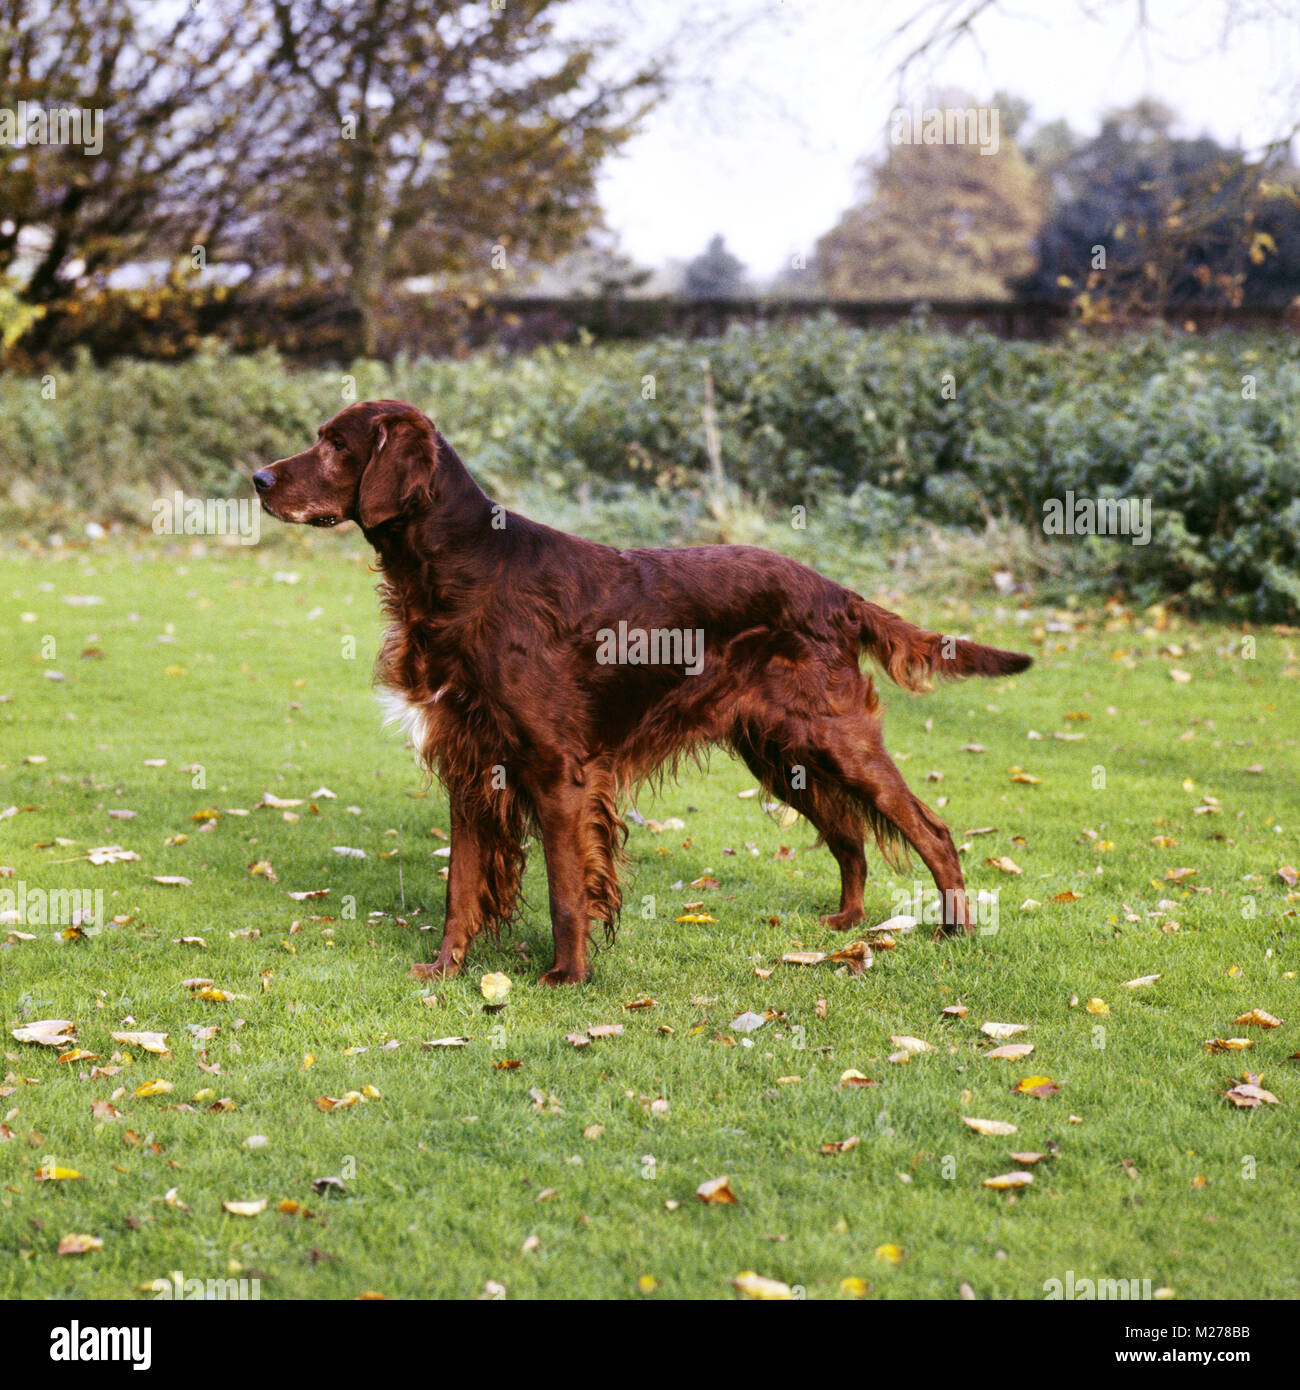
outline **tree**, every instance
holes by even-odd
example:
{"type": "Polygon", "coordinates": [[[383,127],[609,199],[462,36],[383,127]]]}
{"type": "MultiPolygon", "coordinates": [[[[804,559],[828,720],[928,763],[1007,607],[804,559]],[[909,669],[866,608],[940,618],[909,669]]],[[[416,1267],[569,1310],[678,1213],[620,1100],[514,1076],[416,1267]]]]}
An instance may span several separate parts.
{"type": "Polygon", "coordinates": [[[443,287],[500,285],[531,263],[546,263],[577,244],[598,215],[594,182],[603,157],[630,137],[661,86],[663,71],[651,65],[614,77],[601,68],[611,46],[602,40],[562,40],[554,24],[563,0],[511,0],[502,6],[471,6],[435,0],[270,0],[276,34],[269,70],[281,87],[280,118],[294,133],[282,216],[265,209],[278,240],[278,259],[306,276],[343,277],[361,322],[361,351],[371,355],[379,343],[385,297],[408,277],[429,276],[443,287]]]}
{"type": "MultiPolygon", "coordinates": [[[[1000,131],[996,153],[988,154],[971,143],[891,143],[882,160],[862,163],[862,196],[817,243],[816,262],[825,291],[839,298],[1007,298],[1009,281],[1032,270],[1033,241],[1043,217],[1043,197],[1038,181],[1006,128],[1000,131]]],[[[942,109],[969,109],[974,105],[966,95],[948,93],[942,99],[942,109]]]]}
{"type": "Polygon", "coordinates": [[[1087,317],[1109,317],[1115,312],[1155,312],[1164,307],[1264,302],[1287,303],[1300,289],[1300,223],[1295,174],[1276,157],[1259,168],[1246,163],[1241,151],[1225,148],[1208,138],[1180,139],[1170,134],[1177,115],[1158,101],[1147,100],[1106,114],[1095,138],[1045,141],[1044,161],[1050,168],[1053,206],[1039,238],[1037,268],[1020,283],[1026,292],[1072,299],[1087,317]]]}
{"type": "MultiPolygon", "coordinates": [[[[1251,287],[1276,298],[1296,281],[1294,271],[1271,263],[1283,241],[1290,252],[1296,243],[1292,220],[1300,199],[1290,161],[1290,144],[1300,131],[1300,120],[1293,120],[1259,151],[1225,150],[1210,141],[1170,142],[1159,104],[1147,101],[1126,113],[1138,126],[1115,125],[1103,133],[1112,149],[1141,143],[1151,185],[1146,191],[1130,186],[1130,209],[1138,212],[1142,231],[1122,256],[1130,273],[1112,280],[1105,298],[1141,313],[1195,300],[1234,303],[1251,287]]],[[[1000,0],[921,0],[892,37],[910,45],[895,68],[902,83],[916,63],[940,56],[966,41],[978,49],[980,32],[994,16],[1013,17],[1013,7],[1000,0]]],[[[1078,15],[1130,40],[1133,32],[1176,50],[1181,35],[1196,30],[1175,24],[1159,30],[1147,0],[1076,0],[1078,15]],[[1127,34],[1122,19],[1132,21],[1127,34]]],[[[1298,0],[1243,6],[1235,0],[1216,0],[1224,46],[1234,34],[1251,32],[1268,43],[1300,19],[1298,0]]],[[[1099,306],[1091,300],[1097,272],[1091,268],[1076,301],[1089,314],[1099,306]]],[[[1300,84],[1295,78],[1287,99],[1274,102],[1278,108],[1295,110],[1300,84]]],[[[1117,241],[1130,223],[1114,222],[1117,241]]],[[[1193,50],[1173,55],[1182,60],[1201,56],[1193,50]]],[[[1044,259],[1050,262],[1056,248],[1046,243],[1044,259]]],[[[1102,153],[1096,142],[1090,154],[1102,153]]]]}
{"type": "Polygon", "coordinates": [[[709,242],[705,251],[687,265],[682,292],[688,297],[695,299],[720,299],[740,296],[745,290],[745,265],[727,250],[722,235],[715,235],[709,242]]]}
{"type": "Polygon", "coordinates": [[[257,19],[242,0],[230,0],[218,16],[188,5],[167,10],[167,22],[146,22],[147,9],[123,0],[83,0],[71,6],[52,0],[0,0],[0,108],[14,116],[76,106],[78,143],[29,143],[24,139],[0,141],[0,276],[12,277],[24,302],[43,307],[69,298],[80,282],[97,278],[132,258],[153,255],[178,256],[220,232],[231,207],[227,197],[234,168],[245,164],[260,109],[251,89],[240,107],[225,98],[244,51],[257,42],[257,19]],[[242,122],[244,141],[234,134],[242,122]]]}

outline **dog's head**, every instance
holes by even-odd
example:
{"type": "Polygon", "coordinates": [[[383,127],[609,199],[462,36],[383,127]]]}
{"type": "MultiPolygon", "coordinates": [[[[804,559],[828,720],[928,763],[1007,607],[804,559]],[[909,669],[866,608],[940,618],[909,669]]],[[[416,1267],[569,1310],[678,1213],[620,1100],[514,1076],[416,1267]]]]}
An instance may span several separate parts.
{"type": "Polygon", "coordinates": [[[257,470],[252,479],[263,509],[282,521],[328,527],[350,519],[368,530],[411,511],[431,498],[439,442],[431,420],[415,407],[402,401],[382,400],[354,404],[340,411],[317,431],[317,441],[310,449],[257,470]]]}

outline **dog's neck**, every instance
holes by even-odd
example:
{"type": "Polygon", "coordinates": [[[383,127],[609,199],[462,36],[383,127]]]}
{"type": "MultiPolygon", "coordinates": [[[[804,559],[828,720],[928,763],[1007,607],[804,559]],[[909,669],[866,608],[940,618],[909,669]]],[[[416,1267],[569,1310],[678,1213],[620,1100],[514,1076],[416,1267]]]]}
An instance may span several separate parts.
{"type": "Polygon", "coordinates": [[[396,588],[413,582],[419,584],[427,600],[430,588],[456,585],[459,557],[466,549],[481,543],[482,532],[491,528],[498,507],[480,488],[450,444],[434,430],[435,450],[432,487],[427,500],[421,499],[410,511],[365,532],[388,582],[396,588]]]}

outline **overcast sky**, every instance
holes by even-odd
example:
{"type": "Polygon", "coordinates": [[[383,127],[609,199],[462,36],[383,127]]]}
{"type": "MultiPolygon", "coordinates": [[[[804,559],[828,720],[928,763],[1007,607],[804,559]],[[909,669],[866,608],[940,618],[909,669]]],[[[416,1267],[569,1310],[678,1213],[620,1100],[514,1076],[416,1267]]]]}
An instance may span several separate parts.
{"type": "MultiPolygon", "coordinates": [[[[895,69],[905,47],[889,37],[919,5],[903,0],[732,0],[735,13],[776,11],[756,21],[709,64],[715,83],[706,101],[689,88],[652,114],[645,130],[606,169],[601,189],[609,223],[638,262],[652,266],[696,254],[717,231],[760,279],[768,277],[830,226],[854,194],[856,160],[881,148],[887,121],[900,96],[895,69]]],[[[1139,0],[1008,0],[977,29],[983,52],[964,43],[942,60],[915,71],[902,95],[914,101],[935,85],[963,88],[983,101],[1000,88],[1029,100],[1035,123],[1065,117],[1076,130],[1093,133],[1102,112],[1149,94],[1160,97],[1183,115],[1182,134],[1208,132],[1225,142],[1261,143],[1300,119],[1300,5],[1290,0],[1147,0],[1148,29],[1138,30],[1139,0]],[[1263,15],[1256,23],[1239,18],[1224,38],[1225,15],[1263,15]]],[[[655,0],[632,40],[652,45],[668,29],[701,13],[700,0],[655,0]]]]}

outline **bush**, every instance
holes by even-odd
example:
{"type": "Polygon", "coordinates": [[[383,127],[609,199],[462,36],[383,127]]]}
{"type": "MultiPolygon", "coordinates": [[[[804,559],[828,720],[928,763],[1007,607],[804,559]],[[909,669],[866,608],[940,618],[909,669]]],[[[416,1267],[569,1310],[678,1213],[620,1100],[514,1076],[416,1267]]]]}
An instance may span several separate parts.
{"type": "Polygon", "coordinates": [[[243,493],[253,467],[304,447],[319,423],[352,397],[397,396],[428,410],[489,488],[508,501],[524,493],[620,510],[639,494],[653,501],[636,515],[681,518],[659,532],[677,537],[722,529],[736,505],[716,499],[701,417],[711,380],[727,485],[780,526],[801,506],[826,546],[886,543],[904,529],[937,526],[1032,536],[1045,566],[1071,582],[1117,582],[1142,600],[1170,599],[1259,619],[1291,619],[1300,607],[1300,348],[1291,337],[1220,336],[1204,342],[1164,334],[1043,344],[1005,343],[985,334],[937,335],[916,324],[865,333],[825,319],[778,330],[733,329],[720,339],[592,348],[546,347],[525,355],[486,354],[462,363],[425,359],[356,363],[345,373],[320,369],[290,371],[272,351],[241,357],[211,348],[178,365],[122,361],[97,369],[86,358],[44,380],[0,376],[0,471],[13,506],[30,516],[63,512],[148,522],[148,500],[171,488],[222,496],[243,493]],[[1043,504],[1069,493],[1150,501],[1152,528],[1147,546],[1121,538],[1045,537],[1043,504]]]}

